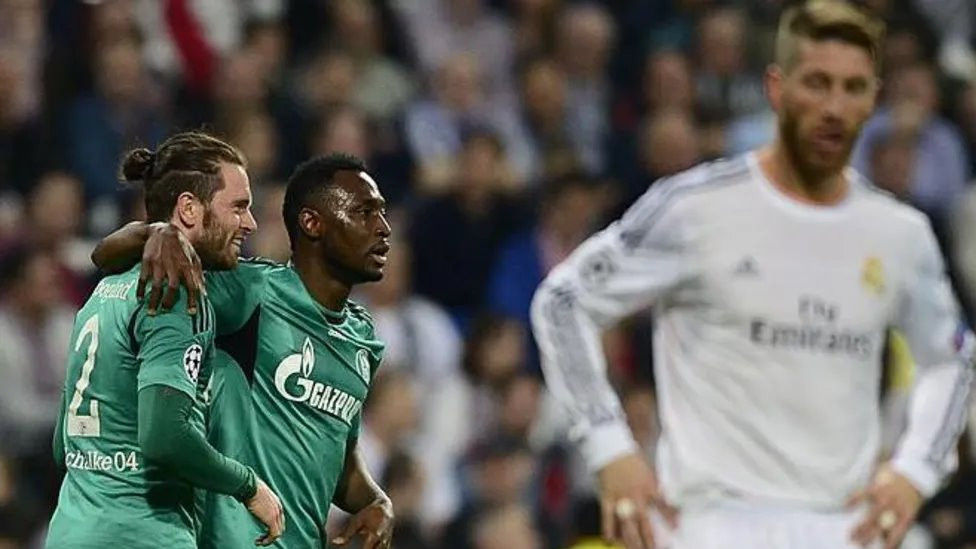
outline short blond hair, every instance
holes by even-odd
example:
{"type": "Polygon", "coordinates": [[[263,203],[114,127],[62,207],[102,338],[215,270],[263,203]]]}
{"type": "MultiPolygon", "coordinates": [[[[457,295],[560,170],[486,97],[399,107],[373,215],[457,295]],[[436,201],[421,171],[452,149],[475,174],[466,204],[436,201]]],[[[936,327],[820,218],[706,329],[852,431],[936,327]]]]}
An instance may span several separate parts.
{"type": "Polygon", "coordinates": [[[848,2],[844,0],[809,0],[786,10],[780,19],[775,46],[775,62],[785,71],[790,71],[796,64],[800,40],[805,38],[815,41],[836,40],[860,47],[866,51],[874,62],[876,72],[880,72],[881,58],[881,50],[886,27],[882,21],[848,2]]]}

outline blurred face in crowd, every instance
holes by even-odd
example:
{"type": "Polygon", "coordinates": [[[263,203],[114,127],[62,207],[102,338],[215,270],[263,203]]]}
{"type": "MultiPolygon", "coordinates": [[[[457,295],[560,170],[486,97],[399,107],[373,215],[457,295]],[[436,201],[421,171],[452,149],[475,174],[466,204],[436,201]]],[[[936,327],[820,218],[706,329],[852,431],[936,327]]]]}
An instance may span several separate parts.
{"type": "Polygon", "coordinates": [[[542,547],[541,540],[532,520],[530,513],[520,505],[509,505],[491,512],[482,518],[475,527],[475,549],[538,549],[542,547]]]}
{"type": "Polygon", "coordinates": [[[338,51],[327,51],[317,57],[309,67],[304,75],[302,83],[302,92],[307,102],[312,106],[320,110],[349,104],[354,96],[356,80],[355,63],[349,55],[338,51]]]}
{"type": "Polygon", "coordinates": [[[918,36],[912,32],[907,30],[901,30],[889,34],[885,37],[883,62],[882,67],[887,72],[896,71],[904,67],[920,62],[923,58],[922,47],[918,36]]]}
{"type": "Polygon", "coordinates": [[[565,116],[566,94],[566,80],[565,75],[557,64],[551,60],[542,60],[529,67],[524,75],[523,90],[523,99],[528,116],[536,122],[545,126],[550,125],[561,124],[565,116]]]}
{"type": "Polygon", "coordinates": [[[365,117],[357,110],[350,107],[340,109],[330,115],[320,128],[314,139],[314,152],[321,155],[339,152],[353,155],[360,158],[370,158],[369,136],[367,132],[365,117]]]}
{"type": "Polygon", "coordinates": [[[81,227],[84,220],[82,184],[75,178],[63,172],[54,172],[45,175],[39,180],[32,193],[29,209],[29,214],[33,237],[37,238],[41,245],[55,245],[74,237],[81,227]]]}
{"type": "Polygon", "coordinates": [[[237,108],[244,108],[257,104],[262,101],[266,93],[262,63],[259,57],[249,50],[243,50],[232,54],[220,64],[220,74],[215,83],[215,95],[220,103],[237,108]]]}
{"type": "Polygon", "coordinates": [[[481,329],[468,341],[469,369],[476,383],[484,383],[490,386],[498,386],[508,380],[521,369],[525,360],[524,349],[524,333],[521,323],[511,319],[495,319],[481,329]]]}
{"type": "Polygon", "coordinates": [[[603,78],[614,35],[613,21],[603,8],[593,3],[576,7],[568,7],[564,12],[559,23],[557,49],[560,62],[573,77],[603,78]]]}
{"type": "Polygon", "coordinates": [[[875,144],[871,154],[871,178],[875,184],[899,197],[908,197],[914,167],[915,143],[909,139],[892,136],[875,144]]]}
{"type": "Polygon", "coordinates": [[[393,444],[398,443],[414,431],[418,424],[418,409],[417,396],[411,378],[407,375],[397,371],[391,371],[380,374],[384,379],[377,379],[371,391],[366,413],[370,427],[384,442],[393,444]]]}
{"type": "Polygon", "coordinates": [[[907,104],[919,109],[927,115],[934,113],[939,107],[939,95],[934,73],[931,68],[924,64],[914,64],[898,70],[891,76],[889,84],[887,98],[889,103],[895,107],[907,104]]]}
{"type": "Polygon", "coordinates": [[[511,435],[526,438],[537,416],[541,389],[538,381],[534,378],[527,375],[520,375],[512,380],[505,389],[502,395],[501,407],[499,419],[500,425],[503,431],[511,435]]]}
{"type": "Polygon", "coordinates": [[[333,3],[335,20],[335,27],[343,30],[339,34],[339,38],[347,49],[357,56],[375,53],[380,49],[379,30],[375,9],[371,3],[358,0],[341,0],[333,3]]]}
{"type": "Polygon", "coordinates": [[[603,207],[597,190],[591,186],[583,184],[573,184],[566,187],[551,199],[551,203],[544,205],[544,219],[541,223],[544,229],[574,247],[589,235],[596,223],[603,207]]]}
{"type": "Polygon", "coordinates": [[[462,151],[460,162],[460,171],[462,182],[460,189],[463,194],[479,194],[493,192],[501,182],[502,172],[502,155],[498,143],[487,137],[480,136],[469,139],[462,151]]]}
{"type": "Polygon", "coordinates": [[[479,463],[477,472],[478,484],[482,499],[486,503],[494,505],[521,501],[527,490],[533,471],[533,456],[526,450],[514,450],[502,455],[487,456],[479,463]]]}
{"type": "Polygon", "coordinates": [[[481,77],[475,60],[470,54],[462,53],[449,57],[440,68],[436,84],[436,92],[445,106],[457,112],[467,112],[473,109],[480,103],[482,98],[481,77]]]}
{"type": "Polygon", "coordinates": [[[645,103],[649,111],[674,108],[691,111],[694,105],[694,83],[688,60],[680,51],[663,51],[649,55],[646,61],[644,76],[644,87],[645,103]]]}
{"type": "Polygon", "coordinates": [[[771,103],[778,116],[780,138],[796,169],[804,178],[821,179],[836,174],[846,165],[860,130],[873,111],[879,86],[874,63],[869,53],[857,45],[833,39],[818,41],[800,37],[794,65],[785,69],[774,67],[767,72],[766,84],[771,103]]]}
{"type": "Polygon", "coordinates": [[[120,104],[130,104],[140,102],[143,98],[145,87],[143,67],[139,49],[133,41],[119,39],[102,46],[99,50],[97,56],[97,80],[99,88],[106,99],[113,103],[120,104]]]}
{"type": "Polygon", "coordinates": [[[256,59],[261,68],[260,72],[266,78],[272,78],[278,72],[286,57],[286,41],[285,31],[279,23],[264,23],[252,31],[248,38],[247,49],[256,59]]]}
{"type": "Polygon", "coordinates": [[[743,70],[745,61],[745,19],[739,11],[732,9],[720,9],[707,14],[700,23],[699,34],[699,52],[701,65],[706,71],[721,75],[733,75],[743,70]]]}
{"type": "Polygon", "coordinates": [[[237,146],[248,161],[248,172],[258,181],[262,181],[271,174],[277,162],[277,136],[273,121],[266,113],[258,111],[244,115],[236,124],[230,140],[237,146]]]}
{"type": "Polygon", "coordinates": [[[254,235],[250,242],[251,249],[256,256],[263,257],[282,262],[287,261],[291,255],[290,244],[287,232],[281,218],[282,207],[285,194],[285,186],[280,184],[266,186],[261,193],[260,204],[257,210],[257,223],[263,229],[254,235]]]}
{"type": "Polygon", "coordinates": [[[641,159],[646,172],[650,177],[655,178],[671,175],[691,167],[698,163],[701,158],[700,139],[693,121],[685,111],[668,111],[657,114],[645,122],[641,137],[641,159]]]}
{"type": "Polygon", "coordinates": [[[62,297],[60,279],[56,257],[50,252],[36,249],[30,252],[30,256],[19,275],[6,290],[6,295],[15,301],[19,306],[20,310],[31,315],[42,315],[62,302],[62,297]]]}

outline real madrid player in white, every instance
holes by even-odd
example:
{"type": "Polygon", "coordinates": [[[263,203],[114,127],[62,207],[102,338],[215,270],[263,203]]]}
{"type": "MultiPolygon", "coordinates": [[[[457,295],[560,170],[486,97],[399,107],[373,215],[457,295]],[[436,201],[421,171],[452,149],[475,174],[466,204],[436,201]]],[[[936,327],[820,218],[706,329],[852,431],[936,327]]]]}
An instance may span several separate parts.
{"type": "Polygon", "coordinates": [[[603,508],[604,535],[624,541],[630,548],[653,547],[655,535],[673,549],[836,549],[859,547],[897,547],[924,499],[934,493],[951,470],[971,386],[970,335],[961,322],[930,224],[921,213],[874,189],[847,166],[853,142],[875,105],[883,24],[840,0],[818,0],[786,10],[780,22],[774,65],[766,72],[766,89],[779,123],[775,142],[742,157],[705,164],[657,183],[619,220],[586,242],[547,277],[533,300],[532,317],[549,388],[571,413],[574,437],[590,467],[597,472],[603,508]],[[655,368],[662,426],[655,475],[637,454],[618,400],[608,380],[599,337],[600,329],[649,304],[655,311],[655,368]],[[904,332],[918,365],[907,429],[890,461],[879,464],[879,392],[883,339],[889,326],[904,332]],[[653,529],[648,506],[675,520],[653,529]]]}

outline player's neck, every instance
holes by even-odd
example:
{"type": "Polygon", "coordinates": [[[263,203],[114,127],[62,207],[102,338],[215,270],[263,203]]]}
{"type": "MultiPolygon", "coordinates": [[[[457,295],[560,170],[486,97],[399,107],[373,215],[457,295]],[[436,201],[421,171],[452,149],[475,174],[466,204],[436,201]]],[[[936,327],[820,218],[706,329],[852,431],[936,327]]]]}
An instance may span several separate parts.
{"type": "Polygon", "coordinates": [[[833,173],[821,175],[806,174],[799,170],[781,141],[777,142],[758,151],[759,166],[768,181],[781,192],[791,198],[803,203],[824,206],[836,205],[844,200],[848,190],[848,184],[842,170],[833,173]]]}
{"type": "Polygon", "coordinates": [[[338,312],[342,310],[351,291],[351,286],[340,281],[329,272],[326,266],[316,253],[311,252],[293,254],[292,262],[295,269],[309,294],[321,305],[330,310],[338,312]]]}

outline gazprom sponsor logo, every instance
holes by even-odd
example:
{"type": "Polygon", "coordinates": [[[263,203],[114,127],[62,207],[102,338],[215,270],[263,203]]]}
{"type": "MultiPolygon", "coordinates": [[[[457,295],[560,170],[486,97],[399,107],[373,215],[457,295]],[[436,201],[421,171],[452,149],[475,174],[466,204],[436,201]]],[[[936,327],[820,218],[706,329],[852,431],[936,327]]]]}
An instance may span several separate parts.
{"type": "Polygon", "coordinates": [[[362,408],[362,401],[338,388],[315,381],[310,377],[314,369],[315,361],[314,348],[309,338],[305,337],[301,352],[287,356],[280,362],[275,371],[274,382],[277,391],[287,400],[298,403],[302,403],[325,412],[351,425],[352,420],[362,408]],[[293,382],[295,387],[290,388],[293,382]]]}

